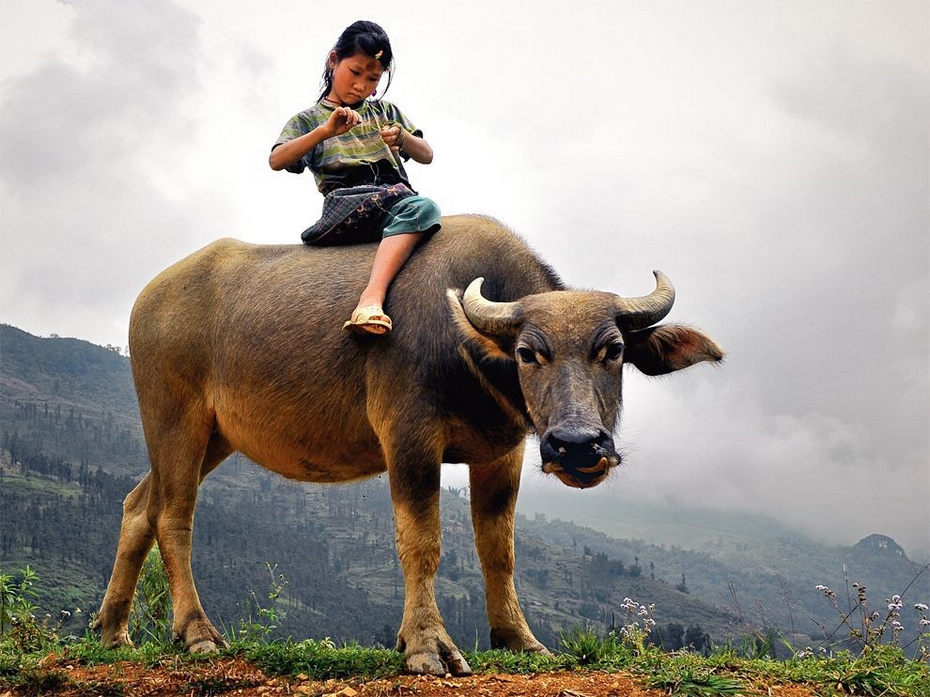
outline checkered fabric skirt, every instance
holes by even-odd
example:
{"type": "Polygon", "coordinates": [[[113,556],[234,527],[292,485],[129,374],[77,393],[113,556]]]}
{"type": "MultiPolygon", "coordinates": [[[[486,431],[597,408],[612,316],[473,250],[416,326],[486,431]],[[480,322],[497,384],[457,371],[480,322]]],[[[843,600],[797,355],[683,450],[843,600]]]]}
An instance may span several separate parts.
{"type": "Polygon", "coordinates": [[[391,185],[366,185],[342,188],[333,191],[325,196],[321,219],[305,230],[300,237],[305,244],[317,246],[346,245],[381,240],[381,222],[388,210],[399,201],[416,193],[404,184],[398,183],[391,185]]]}

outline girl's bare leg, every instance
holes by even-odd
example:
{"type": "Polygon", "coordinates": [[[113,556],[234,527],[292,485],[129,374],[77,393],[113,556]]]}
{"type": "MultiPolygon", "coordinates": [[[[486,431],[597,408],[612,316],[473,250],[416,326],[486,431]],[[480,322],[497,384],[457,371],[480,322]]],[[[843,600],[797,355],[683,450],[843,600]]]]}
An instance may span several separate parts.
{"type": "Polygon", "coordinates": [[[368,284],[362,293],[357,308],[375,305],[379,306],[383,305],[388,288],[422,238],[425,233],[418,232],[393,235],[382,240],[377,250],[368,284]]]}

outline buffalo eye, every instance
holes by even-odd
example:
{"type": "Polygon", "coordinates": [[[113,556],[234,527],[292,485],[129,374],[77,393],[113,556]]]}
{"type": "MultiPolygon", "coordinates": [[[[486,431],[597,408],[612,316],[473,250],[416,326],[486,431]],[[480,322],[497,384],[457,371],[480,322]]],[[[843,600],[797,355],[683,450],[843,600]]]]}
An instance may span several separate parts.
{"type": "Polygon", "coordinates": [[[527,364],[533,364],[538,363],[535,352],[529,348],[524,346],[522,346],[517,348],[516,353],[521,362],[527,364]]]}
{"type": "Polygon", "coordinates": [[[615,361],[621,358],[625,345],[619,342],[615,342],[608,345],[605,350],[605,361],[615,361]]]}

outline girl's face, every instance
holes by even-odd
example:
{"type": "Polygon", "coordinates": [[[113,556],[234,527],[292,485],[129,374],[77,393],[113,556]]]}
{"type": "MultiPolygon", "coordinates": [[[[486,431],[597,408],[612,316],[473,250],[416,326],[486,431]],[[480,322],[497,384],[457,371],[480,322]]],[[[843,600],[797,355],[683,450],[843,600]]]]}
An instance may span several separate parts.
{"type": "Polygon", "coordinates": [[[381,62],[360,52],[338,61],[335,52],[331,52],[329,61],[333,67],[333,81],[332,88],[327,96],[330,101],[343,105],[357,104],[370,95],[377,87],[384,71],[381,62]]]}

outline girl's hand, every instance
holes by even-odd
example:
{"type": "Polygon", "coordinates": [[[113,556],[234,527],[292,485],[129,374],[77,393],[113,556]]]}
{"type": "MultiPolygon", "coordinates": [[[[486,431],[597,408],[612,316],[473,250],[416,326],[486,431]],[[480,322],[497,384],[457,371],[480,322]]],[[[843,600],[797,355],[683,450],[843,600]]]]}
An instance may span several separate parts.
{"type": "Polygon", "coordinates": [[[331,137],[341,135],[347,132],[352,128],[361,123],[362,119],[358,112],[347,107],[337,107],[332,113],[327,121],[327,126],[331,133],[331,137]]]}
{"type": "Polygon", "coordinates": [[[402,148],[406,132],[398,125],[391,125],[380,130],[379,132],[382,139],[390,148],[393,152],[397,152],[402,148]]]}

